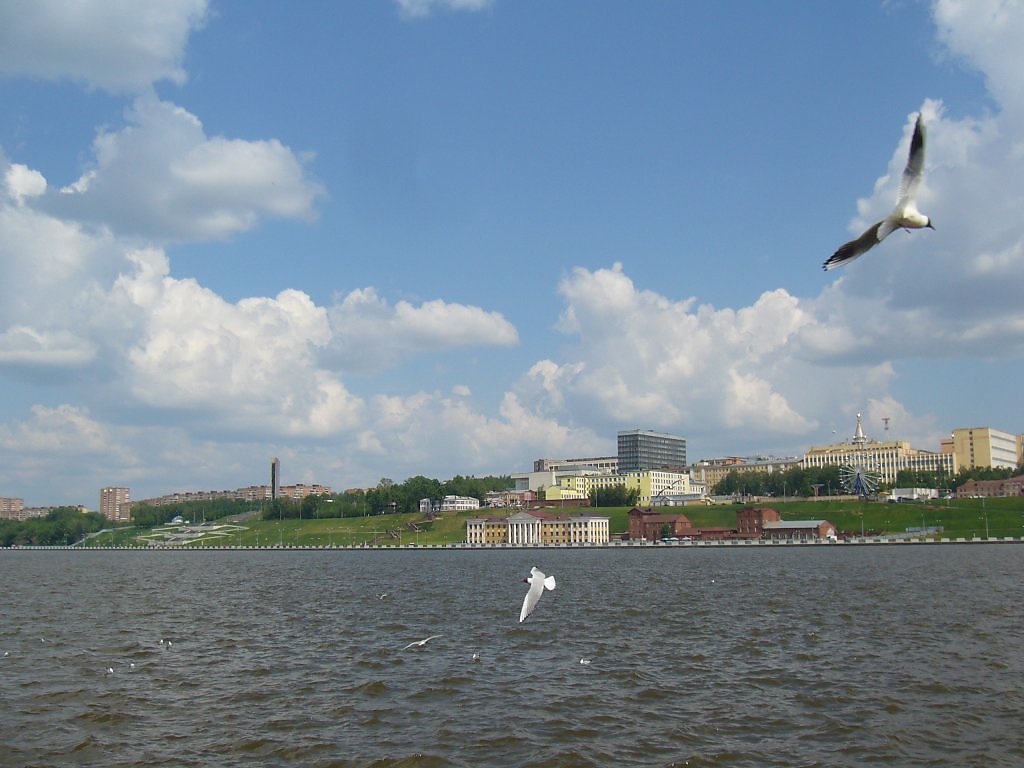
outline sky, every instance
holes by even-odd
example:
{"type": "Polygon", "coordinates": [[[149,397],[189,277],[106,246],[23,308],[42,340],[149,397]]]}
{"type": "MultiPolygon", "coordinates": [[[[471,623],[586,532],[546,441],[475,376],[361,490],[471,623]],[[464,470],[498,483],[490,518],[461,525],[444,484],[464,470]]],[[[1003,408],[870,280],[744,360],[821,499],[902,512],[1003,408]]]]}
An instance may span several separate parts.
{"type": "Polygon", "coordinates": [[[95,509],[101,486],[129,486],[135,500],[177,491],[227,489],[268,482],[271,458],[280,456],[283,483],[325,483],[338,490],[420,475],[438,478],[528,471],[536,458],[615,455],[618,430],[651,429],[685,436],[690,460],[730,455],[793,455],[852,436],[858,412],[868,435],[934,451],[954,428],[981,426],[1024,433],[1024,46],[1024,1],[886,0],[876,3],[636,2],[632,0],[383,0],[272,2],[261,0],[41,0],[0,3],[0,492],[28,505],[84,504],[95,509]],[[898,233],[850,265],[825,273],[822,261],[892,209],[917,112],[927,123],[926,171],[917,201],[936,229],[898,233]]]}

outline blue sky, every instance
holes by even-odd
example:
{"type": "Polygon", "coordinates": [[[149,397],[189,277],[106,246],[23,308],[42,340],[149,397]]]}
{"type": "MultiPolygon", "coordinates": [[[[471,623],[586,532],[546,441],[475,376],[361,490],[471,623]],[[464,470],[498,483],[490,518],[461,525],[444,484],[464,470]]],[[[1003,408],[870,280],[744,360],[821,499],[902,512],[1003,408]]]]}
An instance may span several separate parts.
{"type": "Polygon", "coordinates": [[[501,0],[364,0],[339,4],[180,0],[150,3],[82,2],[73,13],[55,1],[0,6],[0,253],[0,495],[22,497],[27,504],[96,503],[101,485],[128,485],[134,497],[264,482],[271,457],[281,456],[285,482],[322,482],[340,489],[407,477],[522,472],[538,457],[614,454],[618,429],[649,428],[685,435],[691,460],[726,455],[791,455],[850,434],[859,411],[870,435],[904,439],[931,451],[953,428],[984,425],[1024,432],[1019,384],[1024,377],[1024,99],[1020,94],[1024,6],[1016,2],[694,3],[501,0]],[[918,202],[937,230],[899,233],[847,267],[825,274],[820,265],[840,244],[889,212],[918,110],[929,125],[926,174],[918,202]]]}

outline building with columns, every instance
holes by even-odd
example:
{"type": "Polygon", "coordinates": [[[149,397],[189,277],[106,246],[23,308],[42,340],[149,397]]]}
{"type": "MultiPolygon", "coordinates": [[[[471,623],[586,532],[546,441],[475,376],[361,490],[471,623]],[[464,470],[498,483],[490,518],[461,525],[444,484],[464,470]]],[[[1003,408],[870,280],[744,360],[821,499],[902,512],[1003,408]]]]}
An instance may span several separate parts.
{"type": "Polygon", "coordinates": [[[554,515],[538,511],[528,512],[517,512],[502,518],[477,518],[466,521],[466,540],[468,544],[489,545],[509,544],[514,546],[604,544],[609,542],[609,517],[596,515],[554,515]]]}
{"type": "Polygon", "coordinates": [[[811,447],[800,462],[803,468],[818,468],[826,466],[838,466],[868,463],[879,473],[880,482],[886,485],[894,485],[897,481],[897,473],[904,470],[953,474],[953,456],[948,453],[927,451],[912,448],[908,441],[879,441],[868,438],[863,431],[861,414],[857,413],[855,436],[850,441],[825,446],[811,447]]]}

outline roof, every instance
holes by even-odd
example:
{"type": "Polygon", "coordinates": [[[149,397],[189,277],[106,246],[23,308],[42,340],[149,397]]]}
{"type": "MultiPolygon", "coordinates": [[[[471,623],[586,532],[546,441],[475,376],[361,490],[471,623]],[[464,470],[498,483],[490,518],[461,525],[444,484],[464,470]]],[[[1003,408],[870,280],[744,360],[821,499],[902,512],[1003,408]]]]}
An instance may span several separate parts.
{"type": "Polygon", "coordinates": [[[822,519],[820,520],[802,520],[780,521],[768,521],[764,523],[762,527],[768,529],[793,529],[816,528],[823,524],[832,524],[827,520],[822,519]]]}

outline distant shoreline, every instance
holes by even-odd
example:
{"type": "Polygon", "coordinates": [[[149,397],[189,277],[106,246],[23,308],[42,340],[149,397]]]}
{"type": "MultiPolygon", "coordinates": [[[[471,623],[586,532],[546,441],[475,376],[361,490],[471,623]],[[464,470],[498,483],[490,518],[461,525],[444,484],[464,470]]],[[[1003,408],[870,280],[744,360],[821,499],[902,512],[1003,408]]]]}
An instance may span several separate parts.
{"type": "Polygon", "coordinates": [[[792,547],[837,548],[865,546],[899,546],[1024,544],[1024,537],[955,538],[928,539],[899,537],[867,537],[841,541],[773,541],[761,540],[665,542],[627,541],[604,544],[475,544],[459,543],[428,545],[301,545],[245,546],[238,545],[204,546],[163,545],[153,546],[105,546],[83,547],[68,545],[2,547],[0,552],[32,551],[70,551],[79,552],[102,551],[140,552],[169,551],[180,552],[269,551],[463,551],[542,550],[610,550],[631,549],[654,550],[689,549],[754,549],[792,547]]]}

